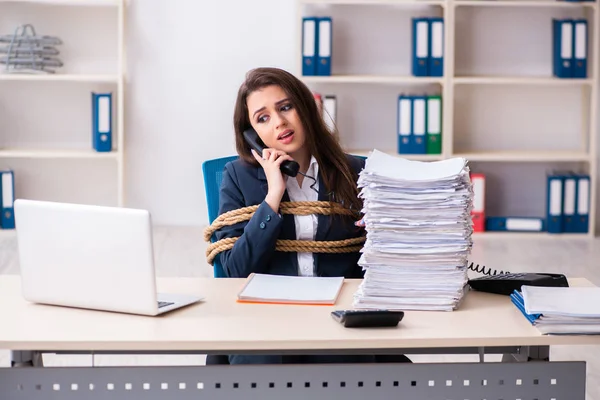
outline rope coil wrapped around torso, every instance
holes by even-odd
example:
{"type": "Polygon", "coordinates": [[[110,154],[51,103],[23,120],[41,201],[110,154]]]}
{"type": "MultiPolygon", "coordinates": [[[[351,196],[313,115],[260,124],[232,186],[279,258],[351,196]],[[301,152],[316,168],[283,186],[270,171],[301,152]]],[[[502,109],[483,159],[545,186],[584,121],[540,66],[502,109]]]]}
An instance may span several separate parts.
{"type": "MultiPolygon", "coordinates": [[[[366,236],[334,241],[292,240],[276,240],[276,251],[289,252],[338,253],[356,252],[361,250],[366,236]]],[[[280,214],[305,215],[319,214],[328,215],[344,215],[351,216],[357,213],[342,206],[338,203],[326,201],[296,201],[292,202],[280,202],[280,214]]],[[[224,227],[250,220],[260,205],[254,205],[229,211],[216,218],[211,225],[204,230],[204,241],[209,242],[214,232],[224,227]]],[[[208,263],[212,265],[215,257],[221,252],[231,250],[239,237],[223,238],[207,247],[206,254],[208,263]]]]}

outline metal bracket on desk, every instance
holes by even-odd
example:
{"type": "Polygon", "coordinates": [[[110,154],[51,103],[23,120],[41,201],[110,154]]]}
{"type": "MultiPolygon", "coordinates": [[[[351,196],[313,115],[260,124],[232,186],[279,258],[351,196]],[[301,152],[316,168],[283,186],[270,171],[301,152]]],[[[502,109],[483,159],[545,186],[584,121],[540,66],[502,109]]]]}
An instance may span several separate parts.
{"type": "Polygon", "coordinates": [[[534,399],[567,398],[571,400],[585,400],[586,362],[537,362],[506,364],[501,363],[381,364],[345,364],[274,365],[121,367],[0,368],[0,392],[3,400],[41,400],[78,399],[97,400],[109,398],[113,400],[138,399],[158,400],[167,398],[171,400],[204,398],[215,399],[269,399],[304,400],[308,395],[312,400],[338,398],[352,400],[401,398],[405,400],[433,400],[490,398],[501,399],[534,399]]]}
{"type": "Polygon", "coordinates": [[[549,346],[523,346],[518,353],[507,353],[503,355],[502,362],[518,362],[541,361],[549,361],[549,356],[550,350],[549,346]]]}
{"type": "Polygon", "coordinates": [[[43,362],[42,353],[35,351],[20,351],[13,350],[11,353],[11,367],[39,367],[43,366],[43,362]]]}
{"type": "MultiPolygon", "coordinates": [[[[93,354],[108,354],[112,355],[119,354],[150,354],[154,355],[159,354],[175,355],[180,354],[201,354],[216,355],[225,354],[232,355],[236,354],[253,355],[267,355],[271,354],[282,355],[294,355],[298,354],[311,355],[360,354],[375,354],[379,355],[396,354],[439,354],[443,355],[456,354],[480,354],[482,348],[486,354],[508,354],[519,353],[521,350],[521,346],[503,346],[501,347],[459,347],[437,348],[403,348],[353,349],[321,349],[311,350],[307,349],[289,350],[217,350],[168,350],[126,351],[94,350],[93,354]]],[[[65,351],[48,350],[41,352],[56,354],[91,354],[90,351],[69,350],[65,351]]]]}

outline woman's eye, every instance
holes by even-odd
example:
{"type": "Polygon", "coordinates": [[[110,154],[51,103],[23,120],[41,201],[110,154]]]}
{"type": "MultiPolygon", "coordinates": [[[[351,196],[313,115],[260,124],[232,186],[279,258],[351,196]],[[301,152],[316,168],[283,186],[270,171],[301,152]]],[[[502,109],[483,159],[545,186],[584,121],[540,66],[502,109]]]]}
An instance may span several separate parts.
{"type": "Polygon", "coordinates": [[[292,105],[291,104],[287,104],[287,105],[282,106],[281,110],[283,111],[287,111],[291,109],[292,107],[292,105]]]}
{"type": "Polygon", "coordinates": [[[260,122],[265,122],[267,117],[268,116],[260,116],[257,121],[260,122]]]}

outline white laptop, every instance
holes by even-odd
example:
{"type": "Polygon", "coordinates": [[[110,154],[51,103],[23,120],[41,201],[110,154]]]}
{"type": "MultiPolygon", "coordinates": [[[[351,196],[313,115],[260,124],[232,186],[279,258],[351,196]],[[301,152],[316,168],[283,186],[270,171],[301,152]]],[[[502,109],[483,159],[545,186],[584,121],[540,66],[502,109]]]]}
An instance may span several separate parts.
{"type": "Polygon", "coordinates": [[[179,294],[157,294],[155,276],[151,218],[149,212],[145,210],[17,199],[14,203],[14,207],[23,295],[26,300],[38,303],[155,316],[200,301],[202,297],[179,294]]]}

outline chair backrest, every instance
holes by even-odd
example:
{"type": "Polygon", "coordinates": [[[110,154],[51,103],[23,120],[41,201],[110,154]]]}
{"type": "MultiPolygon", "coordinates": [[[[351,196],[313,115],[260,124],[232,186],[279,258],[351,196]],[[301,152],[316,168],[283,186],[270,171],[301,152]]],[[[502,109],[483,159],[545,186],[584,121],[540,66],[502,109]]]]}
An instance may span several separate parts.
{"type": "MultiPolygon", "coordinates": [[[[202,163],[202,167],[207,204],[209,223],[210,225],[217,218],[219,210],[219,197],[224,167],[229,162],[237,159],[239,156],[230,156],[209,160],[202,163]]],[[[214,277],[225,277],[224,271],[217,255],[214,262],[214,277]]],[[[214,234],[210,241],[215,242],[214,234]]]]}

